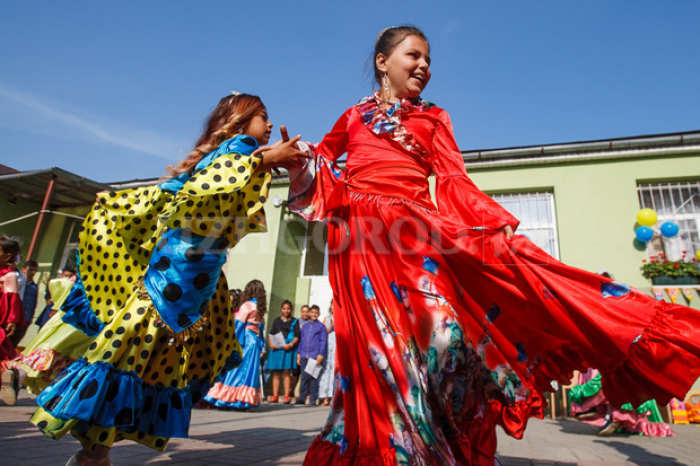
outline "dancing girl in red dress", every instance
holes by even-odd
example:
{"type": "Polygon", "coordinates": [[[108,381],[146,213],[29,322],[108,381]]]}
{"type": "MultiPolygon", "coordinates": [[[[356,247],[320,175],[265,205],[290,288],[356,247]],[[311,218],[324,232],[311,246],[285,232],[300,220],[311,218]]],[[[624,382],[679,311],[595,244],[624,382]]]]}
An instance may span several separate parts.
{"type": "Polygon", "coordinates": [[[375,43],[375,77],[381,89],[347,110],[320,144],[306,148],[316,160],[291,171],[290,208],[309,220],[324,220],[328,226],[329,278],[333,289],[337,343],[337,382],[328,423],[307,454],[306,465],[494,465],[497,424],[510,435],[520,439],[530,416],[542,417],[544,391],[551,391],[551,381],[568,382],[572,370],[596,367],[602,374],[603,391],[612,404],[639,404],[652,397],[665,404],[672,396],[682,396],[700,374],[700,312],[656,300],[624,284],[558,262],[515,231],[519,222],[481,191],[468,179],[447,111],[419,98],[430,78],[430,47],[421,30],[403,26],[382,30],[375,43]],[[428,176],[436,175],[435,200],[430,199],[428,176]],[[335,161],[347,153],[346,167],[341,171],[335,161]]]}

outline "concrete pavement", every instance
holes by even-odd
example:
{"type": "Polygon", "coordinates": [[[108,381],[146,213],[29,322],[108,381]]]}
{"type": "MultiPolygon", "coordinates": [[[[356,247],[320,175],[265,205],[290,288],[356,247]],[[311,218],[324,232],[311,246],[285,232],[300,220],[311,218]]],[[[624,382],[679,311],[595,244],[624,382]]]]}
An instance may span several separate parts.
{"type": "MultiPolygon", "coordinates": [[[[165,452],[157,452],[131,442],[121,442],[115,445],[112,456],[115,466],[168,465],[198,466],[203,465],[238,465],[289,466],[302,464],[306,450],[325,422],[328,408],[263,404],[259,409],[248,412],[240,412],[209,410],[194,410],[189,439],[172,439],[165,452]]],[[[675,425],[676,438],[653,438],[619,434],[604,438],[596,436],[597,428],[571,420],[554,421],[531,420],[523,440],[515,440],[506,436],[499,430],[499,457],[503,466],[556,465],[562,466],[663,465],[700,466],[700,425],[675,425]]],[[[69,457],[80,448],[78,442],[68,435],[59,442],[44,438],[27,420],[33,411],[33,397],[22,391],[17,406],[9,407],[0,402],[0,465],[33,466],[63,466],[69,457]]]]}

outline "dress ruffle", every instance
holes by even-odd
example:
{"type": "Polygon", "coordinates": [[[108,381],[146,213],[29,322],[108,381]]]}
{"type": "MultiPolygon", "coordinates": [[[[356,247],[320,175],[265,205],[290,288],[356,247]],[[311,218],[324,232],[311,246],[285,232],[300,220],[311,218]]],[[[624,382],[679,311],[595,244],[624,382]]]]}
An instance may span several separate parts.
{"type": "Polygon", "coordinates": [[[631,345],[626,357],[620,362],[619,366],[609,371],[601,369],[602,376],[602,388],[606,398],[617,407],[627,403],[637,406],[650,399],[654,399],[661,405],[667,405],[673,397],[683,397],[689,388],[689,381],[698,379],[700,372],[700,313],[690,308],[657,301],[656,315],[637,341],[631,345]]]}
{"type": "Polygon", "coordinates": [[[216,407],[245,408],[257,407],[262,401],[262,395],[260,389],[255,387],[239,386],[233,387],[225,385],[218,381],[209,391],[204,400],[216,407]]]}
{"type": "Polygon", "coordinates": [[[129,432],[142,432],[146,434],[167,437],[187,437],[190,420],[190,412],[192,405],[201,399],[201,394],[207,387],[202,379],[184,388],[178,388],[148,385],[139,378],[135,372],[115,369],[111,364],[100,362],[90,364],[84,359],[80,359],[63,372],[53,383],[37,397],[37,404],[53,416],[61,420],[77,419],[104,427],[116,427],[129,432]]]}

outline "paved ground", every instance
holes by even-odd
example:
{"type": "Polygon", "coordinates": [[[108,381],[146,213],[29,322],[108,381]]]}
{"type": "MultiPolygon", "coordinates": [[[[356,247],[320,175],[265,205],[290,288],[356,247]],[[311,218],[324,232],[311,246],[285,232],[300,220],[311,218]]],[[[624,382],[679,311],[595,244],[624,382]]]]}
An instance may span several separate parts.
{"type": "MultiPolygon", "coordinates": [[[[307,448],[324,423],[327,408],[265,404],[253,412],[224,412],[213,410],[195,410],[189,439],[173,439],[164,453],[158,453],[135,443],[123,442],[115,446],[112,455],[115,466],[168,465],[198,466],[203,465],[273,465],[288,466],[301,464],[307,448]]],[[[547,465],[571,466],[576,465],[596,466],[629,465],[700,465],[700,425],[684,425],[674,426],[677,436],[673,438],[651,438],[623,435],[601,438],[596,436],[596,428],[574,421],[533,420],[528,427],[525,438],[519,441],[507,437],[499,431],[499,458],[504,466],[547,465]]],[[[69,456],[79,449],[77,441],[68,436],[59,442],[44,438],[27,420],[33,411],[33,398],[23,391],[17,406],[9,407],[0,402],[0,465],[33,466],[63,466],[69,456]]]]}

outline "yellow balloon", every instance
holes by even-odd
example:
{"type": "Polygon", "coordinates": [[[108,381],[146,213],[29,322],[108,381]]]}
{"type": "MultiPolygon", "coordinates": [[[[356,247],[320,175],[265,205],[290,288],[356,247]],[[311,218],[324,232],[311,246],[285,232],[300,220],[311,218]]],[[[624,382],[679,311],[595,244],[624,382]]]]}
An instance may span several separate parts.
{"type": "Polygon", "coordinates": [[[640,225],[645,226],[653,226],[657,221],[657,216],[656,212],[652,209],[648,208],[644,208],[639,211],[637,215],[637,220],[640,225]]]}

